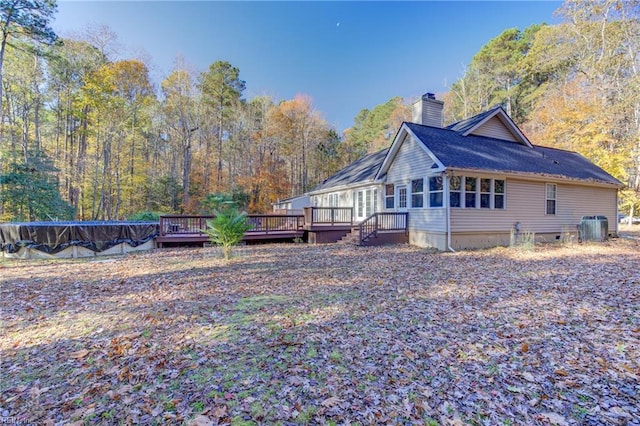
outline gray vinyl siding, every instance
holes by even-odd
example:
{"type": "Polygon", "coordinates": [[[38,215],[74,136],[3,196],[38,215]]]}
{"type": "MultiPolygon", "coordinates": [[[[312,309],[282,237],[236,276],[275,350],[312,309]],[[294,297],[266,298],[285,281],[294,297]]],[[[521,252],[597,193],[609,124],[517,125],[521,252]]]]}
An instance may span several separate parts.
{"type": "Polygon", "coordinates": [[[506,178],[506,209],[451,208],[451,222],[452,232],[508,232],[519,221],[521,231],[532,231],[538,233],[551,232],[560,232],[568,230],[575,230],[583,215],[603,215],[609,219],[609,230],[615,230],[617,192],[615,188],[606,188],[583,186],[566,183],[557,183],[556,215],[546,215],[546,192],[545,184],[554,182],[527,181],[506,178]]]}
{"type": "Polygon", "coordinates": [[[349,190],[335,191],[328,191],[324,193],[317,195],[312,196],[315,200],[315,204],[312,204],[316,207],[329,207],[329,194],[338,193],[338,199],[339,207],[353,207],[352,190],[348,189],[349,190]]]}
{"type": "Polygon", "coordinates": [[[388,170],[386,179],[387,183],[394,183],[394,184],[411,182],[409,180],[427,176],[434,163],[433,159],[429,156],[421,146],[408,134],[388,170]]]}
{"type": "MultiPolygon", "coordinates": [[[[411,180],[414,179],[424,178],[425,200],[425,205],[428,205],[428,176],[434,173],[431,168],[434,164],[433,160],[418,143],[409,135],[408,135],[389,168],[386,179],[386,184],[403,185],[407,185],[408,193],[408,197],[411,198],[411,180]]],[[[446,208],[425,208],[409,208],[409,230],[446,231],[446,208]]]]}
{"type": "Polygon", "coordinates": [[[409,231],[435,231],[446,232],[446,208],[420,208],[418,209],[409,209],[409,231]]]}
{"type": "Polygon", "coordinates": [[[494,116],[485,123],[478,128],[474,130],[471,134],[481,136],[489,137],[503,140],[514,141],[518,141],[514,135],[510,132],[500,120],[500,119],[494,116]]]}
{"type": "Polygon", "coordinates": [[[441,128],[443,124],[443,116],[442,114],[444,102],[443,101],[427,99],[421,99],[413,105],[412,120],[415,123],[441,128]]]}

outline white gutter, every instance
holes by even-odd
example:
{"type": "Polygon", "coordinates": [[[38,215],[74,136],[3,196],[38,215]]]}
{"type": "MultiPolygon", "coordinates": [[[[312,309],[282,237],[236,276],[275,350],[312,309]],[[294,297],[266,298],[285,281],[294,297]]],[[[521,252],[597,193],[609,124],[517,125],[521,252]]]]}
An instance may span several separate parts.
{"type": "Polygon", "coordinates": [[[306,195],[313,196],[335,192],[356,189],[370,186],[379,185],[383,184],[385,182],[381,179],[379,180],[372,180],[364,182],[353,184],[343,184],[338,186],[326,188],[305,193],[306,195]]]}

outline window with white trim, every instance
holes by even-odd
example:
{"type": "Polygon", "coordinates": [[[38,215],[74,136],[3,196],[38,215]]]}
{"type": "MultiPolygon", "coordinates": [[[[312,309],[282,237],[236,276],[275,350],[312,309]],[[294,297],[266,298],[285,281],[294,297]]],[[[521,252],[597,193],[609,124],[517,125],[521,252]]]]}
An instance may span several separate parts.
{"type": "Polygon", "coordinates": [[[451,176],[449,180],[449,203],[450,207],[480,208],[493,209],[506,209],[506,188],[504,179],[479,178],[470,176],[451,176]]]}
{"type": "Polygon", "coordinates": [[[492,184],[491,179],[481,178],[480,181],[480,208],[491,208],[491,200],[492,184]]]}
{"type": "Polygon", "coordinates": [[[556,215],[557,190],[557,184],[546,184],[546,215],[556,215]]]}
{"type": "Polygon", "coordinates": [[[407,188],[406,186],[402,186],[397,188],[398,192],[397,201],[397,208],[402,209],[406,209],[407,207],[407,188]]]}
{"type": "Polygon", "coordinates": [[[458,176],[451,176],[449,181],[450,191],[450,207],[461,207],[462,193],[462,178],[458,176]]]}
{"type": "Polygon", "coordinates": [[[339,194],[337,193],[330,193],[328,197],[328,207],[338,207],[339,205],[339,194]]]}
{"type": "Polygon", "coordinates": [[[443,207],[443,177],[441,176],[429,177],[429,207],[434,208],[439,207],[443,207]]]}
{"type": "Polygon", "coordinates": [[[477,182],[477,178],[473,177],[465,177],[465,188],[464,186],[465,194],[465,208],[476,208],[476,196],[477,182]]]}
{"type": "Polygon", "coordinates": [[[497,179],[493,181],[494,192],[493,190],[494,196],[494,209],[505,209],[505,181],[497,179]]]}
{"type": "Polygon", "coordinates": [[[367,216],[371,215],[372,211],[372,197],[371,190],[366,190],[364,191],[365,199],[365,216],[367,216]]]}
{"type": "Polygon", "coordinates": [[[378,210],[378,194],[377,189],[373,189],[372,191],[373,205],[373,209],[371,213],[376,213],[378,210]]]}
{"type": "Polygon", "coordinates": [[[411,208],[422,208],[424,205],[424,181],[421,177],[420,179],[416,179],[411,181],[411,208]]]}
{"type": "Polygon", "coordinates": [[[385,207],[388,209],[393,209],[394,207],[394,202],[395,202],[394,198],[395,192],[394,194],[395,189],[393,184],[388,184],[386,185],[385,186],[385,207]]]}

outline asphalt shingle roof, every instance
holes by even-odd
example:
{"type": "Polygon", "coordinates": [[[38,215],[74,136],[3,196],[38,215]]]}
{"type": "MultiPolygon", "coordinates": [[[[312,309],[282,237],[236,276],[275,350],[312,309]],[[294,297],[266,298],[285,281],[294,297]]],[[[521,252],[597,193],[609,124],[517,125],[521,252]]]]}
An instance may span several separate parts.
{"type": "MultiPolygon", "coordinates": [[[[494,112],[495,108],[470,118],[450,125],[444,129],[407,122],[404,123],[413,133],[442,163],[447,168],[452,168],[510,173],[522,173],[549,176],[558,176],[566,178],[615,184],[620,184],[619,181],[581,155],[575,152],[539,146],[529,147],[520,143],[481,136],[471,135],[463,136],[464,132],[472,128],[494,112]]],[[[374,180],[389,150],[385,149],[375,153],[367,155],[352,163],[314,188],[315,191],[346,185],[361,183],[374,180]]]]}
{"type": "Polygon", "coordinates": [[[473,169],[480,170],[562,176],[573,179],[619,184],[619,181],[578,153],[557,149],[538,146],[531,148],[520,143],[473,135],[463,136],[455,130],[443,129],[411,123],[405,123],[420,141],[448,168],[473,169]]]}
{"type": "Polygon", "coordinates": [[[315,191],[339,186],[364,182],[374,179],[386,156],[388,149],[383,150],[367,155],[355,161],[321,183],[311,191],[315,191]]]}
{"type": "Polygon", "coordinates": [[[495,107],[491,109],[474,116],[451,124],[444,129],[452,130],[456,132],[463,133],[470,129],[474,127],[481,122],[487,117],[493,114],[499,107],[495,107]]]}

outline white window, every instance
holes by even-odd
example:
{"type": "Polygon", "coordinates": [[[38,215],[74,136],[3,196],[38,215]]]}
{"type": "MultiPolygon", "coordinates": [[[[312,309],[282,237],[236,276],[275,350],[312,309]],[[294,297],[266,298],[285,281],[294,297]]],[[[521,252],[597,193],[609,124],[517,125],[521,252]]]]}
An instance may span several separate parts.
{"type": "Polygon", "coordinates": [[[476,202],[477,178],[473,177],[465,177],[465,188],[464,186],[465,194],[465,208],[476,208],[476,202]]]}
{"type": "Polygon", "coordinates": [[[407,207],[407,187],[405,186],[401,186],[397,188],[398,193],[397,198],[397,208],[402,209],[406,209],[407,207]]]}
{"type": "Polygon", "coordinates": [[[355,205],[356,219],[361,220],[370,216],[377,211],[378,206],[378,202],[377,195],[378,197],[377,189],[367,189],[365,190],[359,190],[355,193],[355,197],[354,201],[355,205]]]}
{"type": "Polygon", "coordinates": [[[492,184],[491,179],[481,178],[480,181],[480,208],[491,208],[491,200],[492,184]]]}
{"type": "Polygon", "coordinates": [[[393,209],[395,201],[394,198],[395,192],[394,194],[395,189],[393,184],[388,184],[386,185],[385,186],[385,208],[388,209],[393,209]]]}
{"type": "Polygon", "coordinates": [[[434,208],[443,206],[443,180],[442,176],[438,176],[434,177],[429,177],[429,207],[434,208]]]}
{"type": "Polygon", "coordinates": [[[450,207],[461,207],[462,197],[462,178],[458,176],[451,176],[450,181],[450,207]]]}
{"type": "Polygon", "coordinates": [[[373,189],[372,192],[373,209],[371,213],[372,214],[377,212],[378,210],[378,194],[377,189],[373,189]]]}
{"type": "Polygon", "coordinates": [[[506,202],[506,192],[505,180],[501,179],[480,178],[467,176],[463,177],[457,176],[451,176],[449,182],[449,201],[450,207],[480,208],[493,209],[506,209],[506,202]]]}
{"type": "Polygon", "coordinates": [[[424,204],[424,181],[421,177],[420,179],[416,179],[411,181],[411,208],[422,208],[424,204]]]}
{"type": "Polygon", "coordinates": [[[493,183],[494,183],[494,209],[505,209],[505,181],[496,179],[493,183]]]}
{"type": "Polygon", "coordinates": [[[546,184],[546,215],[556,215],[557,188],[557,184],[546,184]]]}
{"type": "Polygon", "coordinates": [[[366,190],[365,192],[364,190],[365,198],[365,216],[367,217],[371,215],[372,213],[372,197],[371,190],[366,190]]]}
{"type": "Polygon", "coordinates": [[[328,203],[328,207],[338,207],[339,205],[339,194],[337,193],[331,193],[333,194],[329,194],[328,203]]]}

